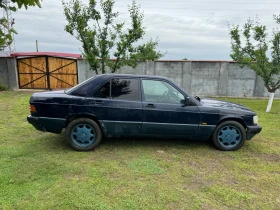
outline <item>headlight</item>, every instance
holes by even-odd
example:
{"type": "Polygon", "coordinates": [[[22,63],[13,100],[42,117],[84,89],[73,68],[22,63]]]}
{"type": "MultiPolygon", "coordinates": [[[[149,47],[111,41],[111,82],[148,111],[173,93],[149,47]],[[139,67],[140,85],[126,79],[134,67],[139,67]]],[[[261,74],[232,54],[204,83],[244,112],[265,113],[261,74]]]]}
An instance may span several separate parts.
{"type": "Polygon", "coordinates": [[[253,122],[254,124],[258,124],[258,116],[254,116],[253,118],[253,122]]]}

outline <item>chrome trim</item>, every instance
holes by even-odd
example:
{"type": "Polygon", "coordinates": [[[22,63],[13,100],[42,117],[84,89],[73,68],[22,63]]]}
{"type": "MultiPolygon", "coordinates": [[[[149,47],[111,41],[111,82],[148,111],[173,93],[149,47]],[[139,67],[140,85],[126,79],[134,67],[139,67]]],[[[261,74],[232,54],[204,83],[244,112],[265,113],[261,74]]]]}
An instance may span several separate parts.
{"type": "Polygon", "coordinates": [[[184,124],[170,123],[163,123],[149,122],[143,122],[143,124],[151,124],[155,125],[153,124],[162,125],[167,125],[182,126],[182,125],[185,126],[190,126],[199,125],[197,124],[184,124]]]}
{"type": "Polygon", "coordinates": [[[100,120],[104,123],[130,123],[134,124],[132,123],[137,124],[142,123],[142,121],[137,121],[139,122],[135,121],[114,121],[104,120],[100,120]]]}
{"type": "Polygon", "coordinates": [[[116,121],[102,120],[102,122],[107,123],[126,123],[139,124],[139,123],[143,124],[141,123],[146,124],[151,124],[155,125],[153,124],[162,125],[167,125],[182,126],[190,126],[199,125],[197,124],[184,124],[168,123],[164,123],[148,122],[144,122],[138,121],[140,122],[134,121],[116,121]]]}
{"type": "MultiPolygon", "coordinates": [[[[119,109],[134,110],[141,110],[143,109],[142,106],[137,108],[126,107],[118,106],[119,107],[106,106],[102,104],[103,105],[93,104],[87,104],[87,105],[90,109],[95,108],[106,108],[115,109],[119,109]]],[[[84,104],[83,106],[85,106],[84,104]]]]}
{"type": "Polygon", "coordinates": [[[199,124],[199,126],[204,127],[216,127],[216,125],[207,125],[199,124]]]}
{"type": "Polygon", "coordinates": [[[56,118],[42,117],[37,117],[40,119],[46,119],[55,120],[66,121],[66,119],[62,118],[56,118]]]}

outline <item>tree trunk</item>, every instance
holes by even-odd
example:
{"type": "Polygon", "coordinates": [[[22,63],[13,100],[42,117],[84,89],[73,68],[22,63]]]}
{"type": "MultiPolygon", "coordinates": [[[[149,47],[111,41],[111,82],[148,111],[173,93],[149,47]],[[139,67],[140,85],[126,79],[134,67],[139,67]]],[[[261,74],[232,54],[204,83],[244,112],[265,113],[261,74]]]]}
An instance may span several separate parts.
{"type": "Polygon", "coordinates": [[[274,94],[276,93],[272,92],[271,91],[269,98],[268,104],[267,107],[266,112],[270,112],[271,110],[272,105],[274,97],[274,94]]]}

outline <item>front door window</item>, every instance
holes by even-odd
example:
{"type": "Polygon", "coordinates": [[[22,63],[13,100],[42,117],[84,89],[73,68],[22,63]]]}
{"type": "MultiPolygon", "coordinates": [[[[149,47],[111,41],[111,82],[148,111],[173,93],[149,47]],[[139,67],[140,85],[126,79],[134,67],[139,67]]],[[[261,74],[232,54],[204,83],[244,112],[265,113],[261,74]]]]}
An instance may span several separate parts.
{"type": "Polygon", "coordinates": [[[157,103],[165,103],[178,104],[182,103],[185,97],[176,89],[171,85],[168,83],[164,81],[152,80],[143,80],[142,83],[143,87],[144,101],[148,102],[157,103]]]}
{"type": "Polygon", "coordinates": [[[143,122],[141,132],[144,134],[148,134],[168,136],[191,136],[196,134],[200,117],[199,111],[197,106],[191,106],[193,105],[185,106],[185,96],[181,93],[179,89],[172,85],[168,81],[160,80],[156,80],[142,79],[142,85],[143,95],[142,93],[143,122]]]}

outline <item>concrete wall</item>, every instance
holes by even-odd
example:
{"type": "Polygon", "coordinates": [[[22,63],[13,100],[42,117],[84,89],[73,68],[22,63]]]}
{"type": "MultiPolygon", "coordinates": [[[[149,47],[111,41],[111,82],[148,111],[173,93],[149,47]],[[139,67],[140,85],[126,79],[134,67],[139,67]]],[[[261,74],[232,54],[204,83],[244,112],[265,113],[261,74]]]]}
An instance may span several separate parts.
{"type": "MultiPolygon", "coordinates": [[[[240,68],[238,64],[234,62],[204,61],[157,61],[153,62],[140,62],[136,69],[129,67],[124,67],[118,71],[118,73],[131,74],[142,74],[164,76],[174,81],[187,91],[193,95],[206,96],[225,96],[248,97],[268,97],[269,94],[264,86],[264,83],[261,77],[257,76],[255,72],[248,68],[240,68]]],[[[94,72],[89,70],[89,67],[84,60],[78,60],[78,66],[79,82],[83,81],[87,78],[94,75],[94,72]]],[[[280,97],[280,91],[276,90],[275,97],[280,97]]]]}
{"type": "Polygon", "coordinates": [[[0,79],[2,84],[8,87],[10,88],[8,89],[18,89],[18,76],[17,72],[16,59],[12,57],[1,57],[0,60],[0,79]]]}
{"type": "MultiPolygon", "coordinates": [[[[213,61],[156,61],[154,62],[150,61],[148,62],[140,62],[136,69],[127,66],[120,69],[118,73],[130,74],[157,75],[166,77],[174,81],[187,91],[193,95],[206,96],[226,96],[249,97],[268,97],[269,94],[264,86],[264,83],[261,77],[257,76],[255,72],[248,68],[240,68],[238,64],[233,62],[213,61]]],[[[0,60],[0,81],[11,89],[18,89],[18,76],[17,72],[16,59],[12,57],[2,57],[0,60]]],[[[89,66],[84,60],[77,60],[78,72],[78,79],[79,83],[95,75],[94,71],[90,71],[89,66]]],[[[280,90],[277,90],[274,96],[280,98],[280,90]]]]}

